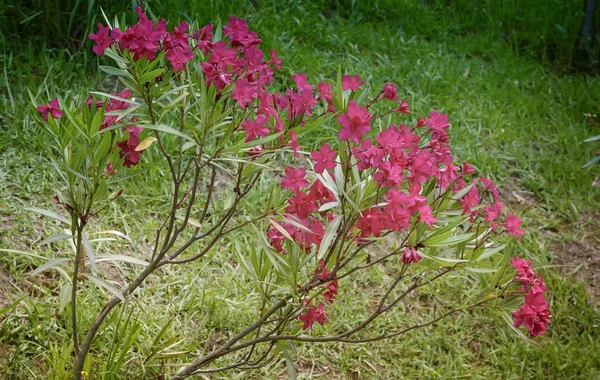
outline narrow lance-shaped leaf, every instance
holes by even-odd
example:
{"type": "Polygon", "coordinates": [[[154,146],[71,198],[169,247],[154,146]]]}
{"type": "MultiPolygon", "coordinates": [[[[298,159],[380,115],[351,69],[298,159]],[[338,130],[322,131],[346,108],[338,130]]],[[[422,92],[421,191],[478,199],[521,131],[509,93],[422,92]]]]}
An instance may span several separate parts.
{"type": "Polygon", "coordinates": [[[58,214],[54,212],[47,210],[39,208],[33,207],[25,208],[25,210],[27,210],[35,212],[46,216],[59,221],[67,224],[70,225],[71,223],[70,221],[58,214]]]}
{"type": "Polygon", "coordinates": [[[107,290],[115,296],[124,301],[125,299],[121,291],[115,287],[116,286],[110,284],[104,280],[97,277],[93,275],[82,273],[83,276],[89,279],[96,284],[101,287],[107,290]]]}
{"type": "Polygon", "coordinates": [[[338,228],[344,216],[340,214],[336,216],[332,222],[328,225],[325,233],[320,245],[317,257],[320,259],[324,257],[337,233],[338,228]]]}
{"type": "Polygon", "coordinates": [[[71,261],[71,258],[57,258],[49,261],[43,264],[29,274],[33,276],[38,274],[46,270],[51,269],[61,264],[66,262],[71,261]]]}

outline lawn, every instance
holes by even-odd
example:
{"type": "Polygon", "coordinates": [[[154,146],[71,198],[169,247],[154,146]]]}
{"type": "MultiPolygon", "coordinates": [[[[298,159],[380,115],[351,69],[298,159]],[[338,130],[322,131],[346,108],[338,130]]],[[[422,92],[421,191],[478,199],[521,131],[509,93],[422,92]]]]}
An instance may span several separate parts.
{"type": "MultiPolygon", "coordinates": [[[[596,112],[600,103],[600,80],[597,75],[568,71],[561,29],[554,28],[565,9],[546,7],[541,16],[531,21],[531,31],[515,21],[508,38],[498,24],[516,16],[514,0],[490,7],[485,20],[465,1],[446,9],[438,2],[365,2],[362,7],[326,2],[303,4],[292,2],[211,1],[202,3],[150,2],[154,15],[196,20],[201,27],[212,20],[224,23],[233,12],[247,21],[263,40],[263,50],[276,49],[283,62],[282,78],[301,71],[313,83],[336,76],[339,68],[370,83],[374,93],[389,80],[399,85],[399,96],[408,100],[413,115],[427,115],[433,108],[450,115],[452,147],[457,158],[468,161],[498,184],[504,203],[522,218],[526,236],[508,246],[512,254],[531,259],[547,282],[552,321],[547,334],[529,340],[496,314],[476,309],[449,317],[433,327],[415,330],[397,339],[370,344],[295,344],[294,366],[299,378],[596,378],[600,377],[600,292],[597,273],[600,268],[600,189],[591,186],[598,169],[582,168],[598,147],[583,141],[597,133],[583,114],[596,112]],[[552,39],[553,43],[541,44],[539,39],[552,39]]],[[[106,80],[96,67],[107,62],[91,54],[57,47],[49,39],[45,50],[39,36],[17,43],[11,35],[3,35],[0,128],[0,227],[0,256],[0,372],[4,378],[64,378],[72,368],[68,309],[59,306],[60,276],[54,271],[31,277],[29,272],[44,262],[34,255],[49,257],[68,245],[39,246],[40,241],[59,230],[56,224],[29,212],[25,207],[55,208],[56,174],[44,151],[45,136],[33,119],[35,111],[26,89],[43,99],[78,93],[80,88],[114,91],[118,86],[114,78],[106,80]]],[[[119,309],[98,338],[92,360],[98,368],[101,359],[110,357],[123,378],[155,378],[172,370],[166,364],[189,361],[194,350],[214,346],[245,327],[254,316],[249,291],[231,243],[224,241],[210,257],[188,266],[165,267],[138,296],[137,300],[119,309]]],[[[92,223],[92,230],[121,230],[133,239],[133,243],[107,242],[102,249],[144,257],[157,224],[153,211],[163,209],[171,187],[165,182],[166,164],[149,150],[137,176],[123,185],[136,191],[127,192],[92,223]]],[[[392,272],[365,271],[354,282],[341,289],[334,324],[323,327],[324,335],[339,326],[352,326],[369,306],[370,296],[364,289],[376,289],[391,281],[392,272]]],[[[473,290],[458,277],[442,285],[430,286],[408,301],[405,307],[378,323],[383,330],[412,320],[473,290]]],[[[89,286],[79,294],[83,321],[89,324],[107,297],[102,290],[89,286]]],[[[287,378],[290,370],[283,359],[249,373],[254,378],[287,378]]],[[[335,136],[328,129],[302,136],[308,149],[335,136]]],[[[114,280],[126,282],[131,274],[127,266],[104,269],[114,280]]],[[[568,33],[577,28],[577,17],[567,17],[560,27],[568,33]]],[[[233,371],[220,373],[212,378],[245,378],[247,373],[233,371]]],[[[262,196],[256,193],[247,203],[259,210],[262,196]]],[[[521,17],[535,13],[536,5],[530,5],[521,17]]],[[[252,245],[250,235],[239,238],[252,245]]],[[[280,81],[282,89],[292,83],[280,81]]],[[[92,371],[89,378],[101,378],[92,371]]]]}

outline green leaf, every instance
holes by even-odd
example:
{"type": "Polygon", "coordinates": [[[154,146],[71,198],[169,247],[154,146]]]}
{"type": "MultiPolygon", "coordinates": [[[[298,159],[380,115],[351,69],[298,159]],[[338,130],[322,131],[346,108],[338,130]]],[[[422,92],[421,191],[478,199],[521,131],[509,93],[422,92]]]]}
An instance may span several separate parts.
{"type": "Polygon", "coordinates": [[[90,268],[93,274],[95,271],[95,257],[93,248],[88,239],[86,234],[82,232],[82,243],[84,247],[87,256],[90,264],[90,268]]]}
{"type": "Polygon", "coordinates": [[[317,256],[319,260],[324,257],[337,233],[338,228],[343,218],[342,214],[336,216],[332,222],[328,225],[325,233],[321,242],[317,256]]]}
{"type": "Polygon", "coordinates": [[[460,259],[448,258],[435,256],[431,256],[426,254],[421,251],[419,251],[419,255],[432,260],[439,261],[445,263],[453,264],[465,262],[468,262],[468,260],[460,259]]]}
{"type": "Polygon", "coordinates": [[[71,239],[75,236],[68,234],[55,234],[45,239],[38,243],[38,245],[44,245],[63,240],[71,239]]]}
{"type": "Polygon", "coordinates": [[[60,313],[62,313],[65,307],[70,301],[70,297],[72,290],[72,285],[70,284],[65,284],[61,289],[59,295],[59,309],[60,313]]]}
{"type": "Polygon", "coordinates": [[[294,364],[294,362],[286,346],[290,342],[282,342],[281,341],[277,342],[278,349],[280,349],[284,356],[288,370],[289,379],[292,380],[297,380],[297,373],[294,364]]]}
{"type": "Polygon", "coordinates": [[[493,273],[497,271],[494,269],[481,268],[465,267],[466,270],[476,273],[493,273]]]}
{"type": "Polygon", "coordinates": [[[110,66],[99,65],[99,68],[106,73],[110,75],[120,76],[124,76],[126,77],[131,75],[125,70],[121,69],[120,69],[110,66]]]}
{"type": "Polygon", "coordinates": [[[459,200],[463,198],[471,189],[475,184],[476,183],[472,183],[466,187],[462,189],[451,197],[454,200],[459,200]]]}
{"type": "Polygon", "coordinates": [[[120,300],[124,301],[125,299],[121,291],[119,290],[114,286],[108,283],[104,280],[97,277],[93,275],[82,273],[82,277],[83,276],[89,279],[97,285],[107,290],[115,296],[119,298],[120,300]]]}
{"type": "Polygon", "coordinates": [[[585,168],[593,165],[599,162],[600,162],[600,156],[596,156],[593,158],[584,165],[583,168],[585,168]]]}
{"type": "Polygon", "coordinates": [[[142,75],[139,79],[139,82],[142,83],[149,82],[153,80],[163,73],[164,69],[160,68],[162,69],[157,69],[146,73],[142,75]]]}
{"type": "Polygon", "coordinates": [[[97,256],[95,261],[97,262],[110,261],[122,261],[140,265],[148,266],[150,264],[146,261],[125,255],[112,254],[114,255],[103,255],[97,256]]]}
{"type": "Polygon", "coordinates": [[[468,234],[463,234],[449,237],[443,241],[438,243],[437,242],[433,243],[429,242],[427,244],[427,240],[423,242],[423,246],[424,245],[428,247],[438,247],[451,246],[470,241],[474,236],[474,233],[470,233],[468,234]]]}
{"type": "Polygon", "coordinates": [[[90,233],[89,236],[96,235],[107,234],[111,234],[122,238],[127,240],[131,243],[133,243],[133,241],[125,234],[119,231],[113,230],[103,230],[105,231],[93,232],[95,233],[90,233]]]}
{"type": "Polygon", "coordinates": [[[25,297],[25,296],[22,297],[16,300],[8,306],[4,308],[0,309],[0,317],[1,317],[16,307],[25,297]]]}
{"type": "Polygon", "coordinates": [[[8,249],[0,249],[0,252],[15,253],[27,256],[45,260],[50,260],[46,257],[45,257],[35,254],[21,251],[8,249]]]}
{"type": "Polygon", "coordinates": [[[180,137],[181,137],[193,143],[197,146],[198,145],[195,140],[191,137],[179,131],[168,126],[163,124],[158,124],[160,125],[140,125],[145,129],[146,129],[158,131],[163,132],[174,135],[180,137]]]}
{"type": "Polygon", "coordinates": [[[480,261],[490,257],[495,254],[503,250],[507,245],[508,244],[503,244],[499,246],[498,247],[485,249],[483,253],[478,257],[473,261],[480,261]]]}
{"type": "Polygon", "coordinates": [[[133,100],[120,97],[117,96],[112,94],[101,92],[90,92],[90,94],[98,95],[106,97],[112,99],[127,103],[128,104],[137,105],[137,103],[133,100]]]}
{"type": "Polygon", "coordinates": [[[260,145],[266,144],[278,138],[283,132],[280,132],[276,133],[260,139],[251,141],[242,145],[239,149],[246,149],[254,147],[260,145]]]}
{"type": "Polygon", "coordinates": [[[33,207],[27,207],[29,208],[25,208],[25,210],[32,211],[36,213],[41,214],[69,225],[71,224],[71,222],[60,215],[54,212],[47,210],[39,208],[33,207]]]}
{"type": "Polygon", "coordinates": [[[43,264],[30,273],[31,277],[38,274],[48,269],[51,269],[65,262],[70,261],[71,261],[71,258],[57,258],[49,261],[43,264]]]}

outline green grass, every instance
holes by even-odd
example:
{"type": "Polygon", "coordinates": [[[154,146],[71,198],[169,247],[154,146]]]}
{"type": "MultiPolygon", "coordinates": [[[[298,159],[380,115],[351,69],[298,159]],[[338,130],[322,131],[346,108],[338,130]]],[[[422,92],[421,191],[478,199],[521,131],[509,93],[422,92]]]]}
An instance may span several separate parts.
{"type": "MultiPolygon", "coordinates": [[[[599,189],[591,187],[594,171],[580,168],[594,153],[594,145],[582,142],[594,133],[582,114],[595,111],[600,103],[600,79],[583,74],[566,75],[541,53],[548,49],[529,43],[528,48],[514,41],[531,40],[553,16],[535,20],[530,30],[505,37],[499,24],[505,17],[517,32],[522,21],[507,7],[488,28],[477,22],[480,12],[467,13],[465,0],[455,13],[444,14],[438,24],[440,2],[422,2],[395,8],[384,2],[375,7],[324,4],[264,3],[212,1],[185,4],[178,8],[169,3],[149,2],[154,14],[197,19],[200,24],[215,20],[224,22],[232,12],[246,18],[264,41],[264,50],[277,49],[285,64],[283,76],[304,71],[311,82],[335,76],[339,67],[370,82],[376,91],[384,82],[395,81],[412,108],[409,122],[435,108],[449,114],[453,125],[451,135],[456,157],[468,161],[500,184],[502,196],[512,211],[522,216],[528,233],[520,245],[512,245],[513,254],[532,259],[547,280],[553,317],[548,334],[531,341],[522,340],[503,319],[480,309],[445,320],[433,328],[414,331],[400,339],[368,345],[297,345],[296,365],[301,378],[586,378],[600,377],[599,314],[592,306],[584,284],[573,280],[581,260],[565,256],[560,247],[585,243],[593,248],[599,232],[599,189]]],[[[110,352],[118,353],[126,342],[115,338],[139,330],[130,353],[123,360],[123,369],[131,378],[160,373],[162,360],[141,361],[154,349],[158,356],[178,358],[176,351],[194,350],[215,344],[246,325],[254,315],[253,299],[232,257],[222,254],[231,250],[226,241],[210,259],[187,267],[167,268],[139,293],[139,303],[130,302],[115,315],[98,339],[91,359],[104,358],[108,368],[119,363],[118,354],[106,362],[110,352]],[[151,348],[155,336],[168,323],[164,336],[151,348]]],[[[95,89],[115,85],[101,80],[94,68],[98,61],[90,55],[57,49],[45,52],[35,42],[7,52],[1,57],[3,79],[0,83],[0,248],[33,251],[48,256],[67,246],[41,249],[35,243],[58,230],[56,225],[22,210],[29,205],[51,207],[57,181],[41,147],[45,136],[34,123],[26,89],[50,96],[75,92],[82,86],[95,89]]],[[[26,273],[40,264],[40,260],[18,254],[0,253],[0,308],[24,296],[22,303],[0,320],[0,371],[7,378],[62,376],[72,365],[68,358],[69,311],[58,312],[58,277],[52,274],[31,278],[26,273]]],[[[135,187],[93,224],[95,229],[121,229],[134,239],[133,245],[110,243],[103,249],[145,252],[155,224],[146,212],[162,205],[169,189],[162,179],[160,165],[152,165],[149,171],[127,185],[135,187]]],[[[371,300],[368,291],[390,281],[390,273],[371,271],[362,274],[354,283],[340,283],[340,300],[326,332],[356,322],[371,300]]],[[[381,328],[407,324],[439,304],[455,303],[457,295],[476,286],[456,277],[442,287],[427,287],[403,309],[378,323],[381,328]]],[[[89,324],[106,296],[91,285],[80,296],[82,316],[89,324]]],[[[288,374],[284,362],[276,362],[252,376],[271,378],[288,374]]],[[[329,137],[332,131],[303,137],[308,146],[329,137]]],[[[130,266],[105,271],[112,277],[131,274],[130,266]]],[[[234,372],[219,374],[223,378],[242,378],[246,375],[234,372]]],[[[255,194],[247,206],[260,204],[260,194],[255,194]]]]}

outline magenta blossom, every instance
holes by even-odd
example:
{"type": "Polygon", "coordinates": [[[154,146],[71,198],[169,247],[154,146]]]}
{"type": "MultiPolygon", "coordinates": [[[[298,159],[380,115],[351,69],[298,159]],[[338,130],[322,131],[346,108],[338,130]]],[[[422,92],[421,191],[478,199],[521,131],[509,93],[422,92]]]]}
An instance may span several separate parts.
{"type": "Polygon", "coordinates": [[[512,214],[507,214],[506,217],[505,222],[502,224],[505,228],[508,234],[515,236],[519,240],[520,240],[520,236],[524,234],[526,232],[520,228],[521,226],[521,221],[519,218],[512,214]]]}
{"type": "Polygon", "coordinates": [[[307,82],[307,78],[306,74],[302,73],[297,73],[292,75],[292,79],[296,82],[299,94],[305,91],[311,92],[314,87],[314,85],[312,85],[307,82]]]}
{"type": "Polygon", "coordinates": [[[341,140],[352,140],[354,143],[359,144],[362,136],[370,131],[371,128],[370,123],[372,116],[368,111],[366,107],[359,107],[357,101],[350,101],[348,105],[348,111],[338,117],[338,122],[344,127],[339,131],[338,136],[341,140]]]}
{"type": "Polygon", "coordinates": [[[276,67],[279,71],[280,70],[282,69],[281,62],[282,64],[282,60],[277,57],[277,53],[276,50],[270,50],[271,58],[269,61],[269,63],[276,67]]]}
{"type": "Polygon", "coordinates": [[[389,83],[385,84],[382,91],[383,93],[383,98],[392,101],[396,101],[398,98],[397,93],[398,91],[397,86],[392,83],[389,83]]]}
{"type": "Polygon", "coordinates": [[[62,117],[63,113],[59,108],[59,103],[58,98],[55,98],[52,100],[47,104],[37,106],[37,110],[39,111],[42,116],[42,117],[46,122],[48,119],[48,114],[50,114],[54,119],[58,119],[62,117]]]}
{"type": "Polygon", "coordinates": [[[352,76],[348,75],[343,75],[342,78],[342,90],[359,90],[361,85],[365,83],[365,81],[360,81],[360,79],[359,75],[352,76]]]}
{"type": "Polygon", "coordinates": [[[129,168],[138,164],[140,160],[140,156],[143,152],[143,150],[138,151],[136,148],[140,144],[140,140],[137,134],[129,132],[128,141],[118,141],[117,145],[120,149],[120,155],[124,160],[123,165],[129,168]]]}
{"type": "Polygon", "coordinates": [[[98,31],[94,34],[89,34],[88,38],[92,39],[96,44],[92,49],[97,55],[102,56],[107,48],[113,45],[114,41],[111,39],[109,37],[110,28],[101,24],[98,24],[98,31]]]}
{"type": "Polygon", "coordinates": [[[404,252],[401,258],[401,261],[406,264],[417,263],[423,258],[419,255],[414,247],[407,247],[404,252]]]}
{"type": "Polygon", "coordinates": [[[315,151],[311,152],[311,157],[315,162],[314,169],[316,173],[322,174],[324,170],[329,169],[335,168],[336,164],[334,160],[336,154],[336,150],[332,150],[328,143],[324,143],[320,151],[315,151]]]}
{"type": "Polygon", "coordinates": [[[306,171],[305,169],[296,169],[288,165],[285,170],[285,176],[281,182],[281,187],[285,189],[286,187],[296,193],[301,188],[307,187],[310,183],[305,179],[306,171]]]}
{"type": "MultiPolygon", "coordinates": [[[[410,114],[409,106],[407,101],[404,98],[396,110],[397,111],[398,111],[405,114],[410,114]]],[[[417,125],[418,128],[421,125],[417,125]]],[[[424,118],[423,121],[425,121],[424,118]]],[[[418,121],[421,122],[421,120],[418,121]]]]}
{"type": "Polygon", "coordinates": [[[305,313],[299,316],[299,319],[304,322],[302,330],[310,329],[312,330],[314,322],[317,322],[323,326],[325,322],[329,322],[325,312],[323,304],[320,301],[317,308],[313,307],[309,307],[305,313]]]}
{"type": "Polygon", "coordinates": [[[266,118],[262,115],[258,115],[254,121],[250,119],[246,119],[242,124],[242,126],[246,132],[246,137],[245,142],[253,141],[257,135],[265,137],[269,135],[270,131],[269,128],[265,126],[266,118]]]}

